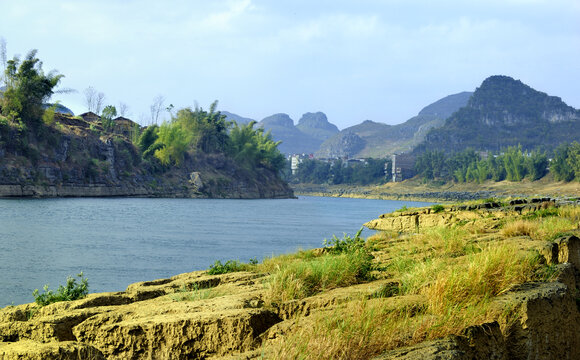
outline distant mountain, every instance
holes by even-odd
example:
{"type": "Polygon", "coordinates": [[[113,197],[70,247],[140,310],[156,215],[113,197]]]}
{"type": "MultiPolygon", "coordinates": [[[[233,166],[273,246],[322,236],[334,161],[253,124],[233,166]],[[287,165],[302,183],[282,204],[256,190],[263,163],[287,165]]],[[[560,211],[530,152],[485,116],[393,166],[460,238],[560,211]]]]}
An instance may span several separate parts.
{"type": "Polygon", "coordinates": [[[296,128],[302,132],[312,137],[321,141],[324,141],[329,138],[338,133],[339,129],[335,125],[328,122],[327,116],[321,112],[312,113],[308,112],[308,113],[303,114],[296,128]]]}
{"type": "MultiPolygon", "coordinates": [[[[74,116],[74,114],[72,110],[61,104],[56,104],[56,106],[55,111],[58,113],[65,114],[69,115],[74,116]]],[[[54,105],[55,104],[43,104],[43,108],[46,109],[54,105]]]]}
{"type": "Polygon", "coordinates": [[[234,121],[239,124],[246,124],[252,122],[250,121],[255,121],[254,119],[246,118],[236,114],[228,112],[229,111],[220,111],[221,113],[222,114],[226,116],[227,120],[232,121],[234,121]]]}
{"type": "Polygon", "coordinates": [[[373,157],[378,158],[387,156],[397,152],[410,151],[418,144],[422,142],[427,132],[444,124],[445,119],[460,108],[466,105],[472,93],[468,91],[448,96],[423,108],[418,115],[401,124],[395,125],[389,125],[368,120],[360,124],[347,128],[325,141],[316,153],[318,158],[339,157],[373,157]]]}
{"type": "Polygon", "coordinates": [[[286,114],[282,113],[278,113],[265,118],[258,123],[258,125],[263,127],[266,131],[271,131],[273,138],[277,141],[283,141],[278,147],[282,153],[289,154],[314,153],[318,148],[322,142],[322,141],[311,136],[301,131],[294,125],[294,121],[286,114]]]}
{"type": "Polygon", "coordinates": [[[442,127],[430,130],[425,137],[425,142],[418,147],[416,151],[435,150],[454,152],[469,148],[484,150],[498,151],[509,146],[521,144],[523,148],[530,150],[540,146],[551,149],[563,142],[571,142],[580,138],[580,111],[565,104],[559,97],[551,96],[536,90],[508,76],[490,76],[476,90],[466,106],[453,114],[442,127]]]}

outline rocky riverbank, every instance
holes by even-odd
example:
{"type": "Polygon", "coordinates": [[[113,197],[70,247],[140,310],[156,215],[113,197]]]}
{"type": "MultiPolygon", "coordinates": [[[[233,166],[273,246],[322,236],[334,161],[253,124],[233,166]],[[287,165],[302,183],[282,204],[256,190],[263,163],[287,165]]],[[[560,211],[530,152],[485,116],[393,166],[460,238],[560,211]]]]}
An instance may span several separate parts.
{"type": "Polygon", "coordinates": [[[384,234],[367,240],[365,247],[372,251],[373,275],[364,281],[345,286],[334,286],[304,297],[272,300],[272,292],[276,280],[287,268],[284,261],[294,264],[336,258],[331,248],[318,249],[293,256],[272,261],[278,265],[246,265],[231,273],[211,275],[206,271],[187,273],[170,278],[132,284],[123,292],[91,294],[83,299],[40,307],[35,304],[10,306],[0,310],[0,359],[79,359],[206,358],[223,359],[295,358],[292,352],[305,348],[309,358],[324,358],[342,333],[349,334],[349,327],[355,327],[353,342],[338,346],[344,355],[332,355],[339,358],[414,359],[527,359],[532,358],[559,359],[580,357],[580,313],[576,303],[580,280],[580,239],[578,233],[580,212],[574,202],[559,202],[547,197],[506,203],[484,203],[408,210],[387,214],[366,224],[384,234]],[[550,271],[553,275],[542,277],[548,280],[508,284],[489,302],[490,309],[466,322],[464,327],[449,324],[468,315],[459,307],[441,319],[431,308],[429,291],[439,274],[464,261],[473,261],[478,255],[504,248],[514,252],[498,257],[490,283],[500,276],[501,264],[515,256],[527,257],[530,252],[538,253],[537,271],[550,271]],[[426,255],[430,265],[441,261],[440,270],[433,270],[429,281],[416,292],[407,290],[407,280],[393,269],[421,263],[426,255]],[[352,321],[370,316],[373,330],[360,339],[364,355],[355,355],[358,336],[368,328],[357,329],[352,321]],[[453,236],[442,242],[426,238],[434,228],[442,234],[452,230],[453,236]],[[508,227],[519,222],[527,224],[527,231],[514,232],[508,227]],[[544,225],[549,223],[553,231],[565,231],[567,235],[545,232],[544,225]],[[335,316],[344,326],[340,332],[333,325],[335,316]],[[400,329],[395,320],[404,313],[400,329]],[[438,338],[431,334],[447,334],[438,338]],[[425,244],[425,250],[417,250],[425,244]]]}
{"type": "Polygon", "coordinates": [[[184,152],[179,165],[172,163],[163,163],[153,156],[144,156],[135,139],[129,140],[124,133],[105,131],[98,122],[90,122],[57,113],[54,124],[24,133],[11,125],[0,123],[0,197],[104,197],[115,196],[205,198],[294,198],[293,191],[274,169],[264,166],[250,166],[239,163],[225,152],[212,152],[194,151],[184,152]]]}

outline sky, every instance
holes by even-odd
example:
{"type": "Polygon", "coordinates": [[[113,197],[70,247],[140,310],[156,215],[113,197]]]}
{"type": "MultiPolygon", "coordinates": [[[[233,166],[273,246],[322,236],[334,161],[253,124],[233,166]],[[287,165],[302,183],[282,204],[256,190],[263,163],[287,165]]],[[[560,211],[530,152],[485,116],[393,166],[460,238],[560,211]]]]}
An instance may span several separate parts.
{"type": "Polygon", "coordinates": [[[536,89],[561,98],[569,105],[580,109],[580,0],[453,0],[429,1],[407,0],[288,0],[132,0],[0,1],[0,37],[4,38],[9,58],[37,49],[45,72],[56,70],[64,76],[59,88],[75,89],[75,93],[55,94],[54,98],[78,114],[87,111],[84,90],[90,86],[105,94],[105,104],[118,106],[121,102],[128,105],[128,117],[144,125],[151,123],[150,107],[159,96],[177,109],[198,105],[206,109],[216,100],[220,101],[217,108],[258,120],[276,113],[287,113],[297,124],[303,113],[321,111],[341,129],[369,120],[391,124],[402,123],[436,100],[461,91],[473,91],[490,75],[508,75],[536,89]]]}

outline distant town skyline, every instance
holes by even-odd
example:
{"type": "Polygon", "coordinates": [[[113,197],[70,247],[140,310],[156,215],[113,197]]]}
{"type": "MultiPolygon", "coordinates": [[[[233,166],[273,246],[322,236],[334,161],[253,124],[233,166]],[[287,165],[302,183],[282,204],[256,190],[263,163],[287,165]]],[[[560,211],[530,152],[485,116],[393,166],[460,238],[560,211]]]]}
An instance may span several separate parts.
{"type": "Polygon", "coordinates": [[[75,89],[76,93],[56,94],[53,98],[77,113],[86,112],[83,91],[90,86],[105,95],[105,105],[128,104],[128,116],[144,125],[151,121],[150,107],[159,96],[177,109],[197,104],[207,109],[214,100],[219,100],[218,109],[259,120],[275,113],[287,113],[296,123],[304,113],[322,111],[341,129],[369,120],[396,125],[417,114],[421,108],[450,94],[474,90],[490,75],[508,75],[540,91],[559,97],[570,106],[580,108],[580,2],[573,0],[405,1],[401,0],[321,1],[302,1],[283,2],[266,0],[170,1],[57,1],[26,0],[21,2],[0,2],[0,36],[6,40],[8,58],[36,49],[46,71],[56,70],[65,76],[60,87],[75,89]]]}

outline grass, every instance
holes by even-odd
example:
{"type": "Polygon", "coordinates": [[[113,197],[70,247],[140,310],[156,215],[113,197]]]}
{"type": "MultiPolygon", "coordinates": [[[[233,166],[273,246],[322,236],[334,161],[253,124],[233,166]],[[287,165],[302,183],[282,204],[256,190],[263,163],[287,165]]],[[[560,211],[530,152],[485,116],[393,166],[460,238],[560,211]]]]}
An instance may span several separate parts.
{"type": "MultiPolygon", "coordinates": [[[[490,229],[484,232],[473,232],[466,226],[437,227],[423,230],[414,236],[396,236],[391,233],[378,233],[367,239],[366,245],[372,243],[378,250],[383,277],[393,280],[369,296],[335,307],[331,310],[315,312],[307,318],[296,319],[290,331],[284,334],[284,340],[276,343],[268,348],[268,355],[273,358],[288,359],[337,359],[370,358],[391,349],[462,332],[466,327],[503,318],[505,323],[512,323],[518,319],[517,305],[508,302],[498,307],[495,299],[521,284],[532,281],[553,281],[557,275],[555,266],[547,266],[539,254],[532,247],[532,241],[527,249],[524,242],[509,240],[517,236],[528,236],[534,239],[548,239],[556,234],[578,227],[580,211],[574,208],[559,208],[556,216],[552,209],[543,209],[533,219],[520,217],[508,218],[502,229],[490,229]]],[[[335,269],[342,269],[354,259],[335,259],[338,263],[330,265],[330,254],[318,256],[313,252],[287,258],[292,267],[281,266],[272,279],[279,287],[275,292],[281,301],[308,296],[310,287],[300,279],[327,277],[335,269]]],[[[325,291],[324,286],[315,291],[325,291]]],[[[315,280],[316,285],[325,281],[315,280]]]]}
{"type": "Polygon", "coordinates": [[[269,302],[275,304],[295,299],[305,298],[321,292],[340,287],[356,284],[369,279],[372,258],[369,253],[363,250],[357,250],[348,253],[338,254],[327,254],[308,261],[293,261],[281,267],[271,275],[267,283],[269,302]]]}
{"type": "Polygon", "coordinates": [[[521,219],[513,219],[505,223],[501,231],[502,235],[507,238],[519,236],[528,236],[535,240],[542,240],[551,241],[560,236],[569,232],[580,228],[580,208],[572,206],[565,206],[559,208],[549,207],[540,209],[531,213],[527,214],[521,219]]]}

